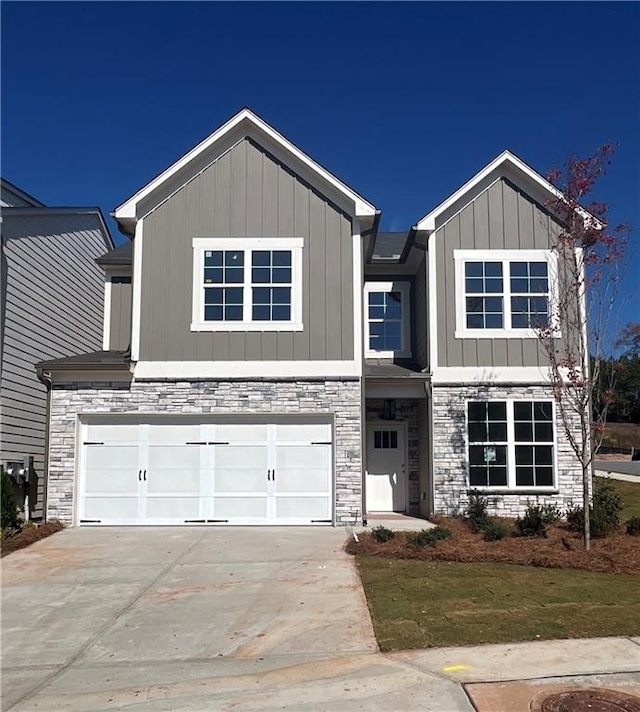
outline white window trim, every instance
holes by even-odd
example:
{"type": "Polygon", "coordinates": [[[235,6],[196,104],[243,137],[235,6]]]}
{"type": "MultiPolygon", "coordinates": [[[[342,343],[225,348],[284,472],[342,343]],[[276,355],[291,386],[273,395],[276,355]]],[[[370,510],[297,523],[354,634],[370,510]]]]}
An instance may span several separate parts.
{"type": "Polygon", "coordinates": [[[411,312],[410,299],[410,291],[411,285],[409,281],[397,281],[374,281],[366,282],[364,287],[363,320],[365,327],[364,337],[365,341],[365,357],[376,358],[411,358],[410,323],[411,312]],[[398,351],[377,351],[369,348],[369,301],[368,297],[370,292],[390,292],[393,291],[402,292],[402,313],[401,330],[402,348],[398,351]]]}
{"type": "MultiPolygon", "coordinates": [[[[455,338],[484,338],[493,339],[497,338],[520,339],[527,338],[538,339],[537,329],[515,329],[505,325],[511,324],[511,299],[509,263],[518,261],[527,262],[546,262],[548,266],[549,294],[549,321],[553,324],[555,306],[558,302],[558,280],[557,253],[551,250],[454,250],[456,319],[455,338]],[[474,329],[466,327],[465,278],[465,263],[470,261],[493,262],[503,262],[503,292],[494,296],[501,296],[503,300],[503,323],[505,327],[501,329],[474,329]]],[[[554,336],[561,337],[561,333],[557,329],[554,336]]]]}
{"type": "Polygon", "coordinates": [[[193,238],[193,286],[191,331],[240,332],[294,331],[303,331],[302,312],[302,260],[303,238],[193,238]],[[244,280],[244,313],[246,321],[221,321],[213,322],[204,320],[204,289],[201,277],[204,269],[204,254],[206,250],[292,250],[291,314],[291,319],[287,321],[252,321],[246,318],[250,313],[251,287],[252,289],[250,260],[245,259],[244,280]]]}
{"type": "MultiPolygon", "coordinates": [[[[550,494],[558,492],[558,443],[556,421],[556,408],[553,398],[531,397],[524,395],[512,396],[514,397],[492,399],[492,402],[505,402],[507,410],[507,486],[479,486],[470,484],[469,438],[468,407],[469,402],[482,402],[486,400],[480,397],[471,397],[464,400],[465,442],[465,465],[466,483],[468,488],[482,492],[508,493],[529,492],[534,491],[541,494],[550,494]],[[516,486],[516,472],[514,402],[541,402],[550,403],[552,408],[552,414],[553,484],[549,486],[526,485],[516,486]]],[[[540,444],[550,444],[545,442],[540,444]]]]}

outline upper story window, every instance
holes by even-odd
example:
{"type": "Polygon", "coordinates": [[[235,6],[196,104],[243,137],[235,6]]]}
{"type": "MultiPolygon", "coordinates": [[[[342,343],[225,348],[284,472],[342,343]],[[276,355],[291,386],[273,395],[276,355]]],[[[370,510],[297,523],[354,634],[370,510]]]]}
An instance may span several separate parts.
{"type": "Polygon", "coordinates": [[[467,405],[467,418],[469,485],[475,488],[554,488],[554,448],[553,403],[549,401],[516,401],[470,401],[467,405]]]}
{"type": "Polygon", "coordinates": [[[365,285],[365,294],[366,356],[387,358],[400,357],[407,357],[411,356],[409,324],[410,310],[409,293],[409,282],[370,282],[365,285]]]}
{"type": "Polygon", "coordinates": [[[198,238],[193,240],[193,263],[194,269],[192,331],[302,331],[302,238],[198,238]]]}
{"type": "Polygon", "coordinates": [[[551,251],[539,250],[479,251],[455,250],[454,255],[456,270],[456,337],[495,338],[510,338],[536,337],[536,328],[549,325],[552,314],[555,284],[552,278],[556,273],[556,256],[551,251]]]}

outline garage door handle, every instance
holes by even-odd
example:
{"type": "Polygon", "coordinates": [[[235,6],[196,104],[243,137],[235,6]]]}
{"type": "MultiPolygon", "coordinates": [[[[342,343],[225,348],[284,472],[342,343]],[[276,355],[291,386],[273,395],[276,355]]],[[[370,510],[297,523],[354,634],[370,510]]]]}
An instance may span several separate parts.
{"type": "Polygon", "coordinates": [[[143,473],[143,480],[146,481],[147,481],[147,470],[145,469],[143,473]]]}
{"type": "Polygon", "coordinates": [[[276,482],[275,481],[276,472],[275,469],[273,470],[272,471],[272,481],[276,482]]]}
{"type": "Polygon", "coordinates": [[[267,478],[269,482],[270,481],[271,475],[271,470],[268,470],[267,474],[267,478]]]}
{"type": "Polygon", "coordinates": [[[141,478],[142,470],[139,470],[138,474],[138,478],[140,482],[141,480],[141,478]]]}

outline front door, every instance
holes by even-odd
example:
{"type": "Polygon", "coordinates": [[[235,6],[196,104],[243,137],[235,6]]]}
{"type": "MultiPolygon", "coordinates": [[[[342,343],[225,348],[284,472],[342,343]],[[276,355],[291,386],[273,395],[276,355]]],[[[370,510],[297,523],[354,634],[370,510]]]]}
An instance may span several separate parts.
{"type": "Polygon", "coordinates": [[[367,426],[367,465],[366,488],[367,512],[404,512],[407,508],[406,447],[406,428],[404,423],[370,422],[367,426]]]}

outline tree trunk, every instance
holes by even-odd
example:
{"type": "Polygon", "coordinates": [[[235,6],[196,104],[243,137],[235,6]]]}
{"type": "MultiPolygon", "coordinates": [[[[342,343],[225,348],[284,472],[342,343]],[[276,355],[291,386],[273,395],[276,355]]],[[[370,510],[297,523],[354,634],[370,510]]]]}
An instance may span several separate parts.
{"type": "Polygon", "coordinates": [[[591,467],[583,462],[582,468],[583,470],[583,501],[584,523],[584,540],[585,548],[588,552],[590,549],[590,493],[591,467]]]}

